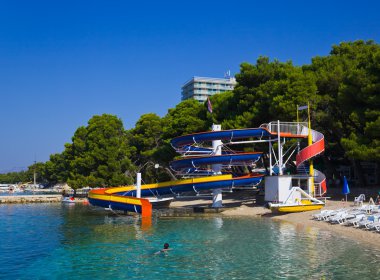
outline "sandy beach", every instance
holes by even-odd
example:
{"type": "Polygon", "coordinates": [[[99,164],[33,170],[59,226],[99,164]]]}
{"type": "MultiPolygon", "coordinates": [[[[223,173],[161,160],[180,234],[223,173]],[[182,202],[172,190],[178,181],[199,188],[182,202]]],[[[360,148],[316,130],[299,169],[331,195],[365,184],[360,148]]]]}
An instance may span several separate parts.
{"type": "MultiPolygon", "coordinates": [[[[224,211],[221,212],[221,215],[230,216],[248,216],[272,219],[295,224],[299,227],[305,228],[305,231],[309,227],[317,228],[324,231],[330,231],[336,235],[351,239],[355,242],[364,243],[380,250],[380,233],[374,231],[370,231],[360,228],[361,229],[336,224],[332,224],[322,221],[317,221],[312,219],[312,214],[318,213],[321,211],[312,211],[296,213],[292,213],[279,215],[273,215],[270,210],[259,205],[261,203],[256,203],[256,199],[248,192],[224,195],[223,199],[224,211]]],[[[212,197],[192,198],[181,198],[176,200],[171,203],[171,207],[177,208],[198,206],[201,207],[209,207],[212,203],[212,197]]],[[[343,202],[341,201],[327,200],[326,205],[323,209],[353,208],[354,206],[353,201],[343,202]]]]}

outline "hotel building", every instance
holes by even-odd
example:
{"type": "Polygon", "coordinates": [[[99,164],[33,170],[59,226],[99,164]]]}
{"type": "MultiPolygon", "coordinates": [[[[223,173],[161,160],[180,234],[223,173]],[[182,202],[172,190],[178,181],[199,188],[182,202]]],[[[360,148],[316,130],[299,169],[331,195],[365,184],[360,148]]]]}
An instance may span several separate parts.
{"type": "Polygon", "coordinates": [[[236,84],[236,80],[234,77],[220,78],[198,77],[195,76],[184,84],[182,87],[182,96],[181,100],[183,101],[189,99],[193,99],[197,100],[202,103],[206,101],[208,96],[227,91],[232,91],[236,84]]]}

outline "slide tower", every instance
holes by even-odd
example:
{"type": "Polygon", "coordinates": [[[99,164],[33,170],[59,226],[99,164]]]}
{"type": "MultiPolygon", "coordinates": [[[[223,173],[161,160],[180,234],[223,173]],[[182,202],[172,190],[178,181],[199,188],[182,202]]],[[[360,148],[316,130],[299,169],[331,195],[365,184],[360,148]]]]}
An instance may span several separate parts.
{"type": "Polygon", "coordinates": [[[306,123],[286,123],[277,121],[254,128],[224,130],[218,125],[213,125],[213,131],[204,132],[181,136],[172,139],[171,145],[182,157],[170,163],[171,169],[177,173],[183,179],[153,184],[124,186],[113,188],[94,189],[89,192],[89,201],[92,205],[119,210],[138,212],[148,218],[152,213],[151,199],[159,200],[169,196],[174,197],[183,193],[193,192],[197,194],[202,191],[209,190],[213,192],[213,207],[222,207],[222,189],[228,189],[262,187],[261,181],[265,178],[270,184],[265,183],[266,193],[266,199],[270,201],[281,201],[280,197],[286,195],[295,182],[299,182],[297,186],[313,196],[322,196],[326,191],[326,181],[323,174],[313,168],[312,159],[324,151],[324,138],[321,133],[311,130],[306,123]],[[267,152],[253,150],[257,143],[268,143],[268,148],[267,152]],[[232,148],[237,145],[244,145],[252,150],[248,152],[237,152],[232,148]],[[291,185],[283,187],[279,183],[283,177],[290,178],[291,185]],[[308,139],[308,145],[301,149],[302,139],[308,139]],[[289,174],[292,165],[298,171],[294,174],[289,174]],[[291,160],[296,153],[295,165],[291,160]],[[302,186],[301,180],[308,182],[302,186]],[[274,184],[278,190],[274,192],[274,184]],[[280,178],[276,181],[270,178],[280,178]]]}

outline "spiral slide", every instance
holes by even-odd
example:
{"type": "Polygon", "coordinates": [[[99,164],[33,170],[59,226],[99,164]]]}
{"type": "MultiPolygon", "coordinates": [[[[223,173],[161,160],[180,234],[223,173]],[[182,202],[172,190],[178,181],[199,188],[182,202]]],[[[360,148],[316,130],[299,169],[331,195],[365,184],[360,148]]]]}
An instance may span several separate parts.
{"type": "MultiPolygon", "coordinates": [[[[321,133],[317,131],[310,129],[310,131],[312,139],[312,144],[306,147],[299,152],[296,156],[296,165],[298,169],[303,169],[299,167],[305,166],[307,161],[320,154],[324,151],[324,135],[321,133]]],[[[327,191],[326,177],[323,173],[317,170],[315,170],[315,183],[319,184],[321,188],[320,195],[324,195],[327,191]]]]}
{"type": "MultiPolygon", "coordinates": [[[[207,190],[245,186],[253,186],[258,185],[262,180],[265,174],[251,174],[243,176],[233,177],[231,174],[202,177],[194,177],[189,179],[185,179],[152,184],[141,185],[141,198],[136,198],[136,186],[132,185],[113,188],[91,190],[88,197],[89,201],[92,205],[114,209],[141,213],[143,217],[147,217],[151,215],[152,211],[152,207],[147,197],[159,197],[163,195],[177,195],[184,192],[207,190]]],[[[263,126],[259,128],[240,129],[205,132],[182,136],[172,139],[171,143],[173,147],[178,153],[183,154],[191,153],[191,156],[171,162],[170,166],[173,170],[178,171],[185,169],[196,169],[207,166],[217,164],[230,166],[246,164],[251,165],[258,161],[261,157],[262,153],[255,152],[249,153],[229,153],[223,152],[222,155],[214,155],[211,149],[199,147],[194,147],[201,143],[209,143],[215,140],[222,140],[230,143],[244,139],[266,139],[278,137],[278,134],[271,132],[263,126]]],[[[305,134],[300,135],[296,134],[280,132],[280,137],[289,138],[306,138],[305,134]]],[[[300,163],[307,160],[310,154],[302,157],[300,163]]]]}

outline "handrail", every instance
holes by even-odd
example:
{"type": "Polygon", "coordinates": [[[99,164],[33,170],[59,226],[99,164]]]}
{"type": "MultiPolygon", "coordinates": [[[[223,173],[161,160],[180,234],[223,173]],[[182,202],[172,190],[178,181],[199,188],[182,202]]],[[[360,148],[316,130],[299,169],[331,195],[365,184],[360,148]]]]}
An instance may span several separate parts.
{"type": "Polygon", "coordinates": [[[307,136],[308,134],[307,126],[307,122],[285,122],[271,121],[273,122],[263,124],[259,127],[265,128],[272,133],[289,133],[294,135],[298,135],[307,136]]]}

